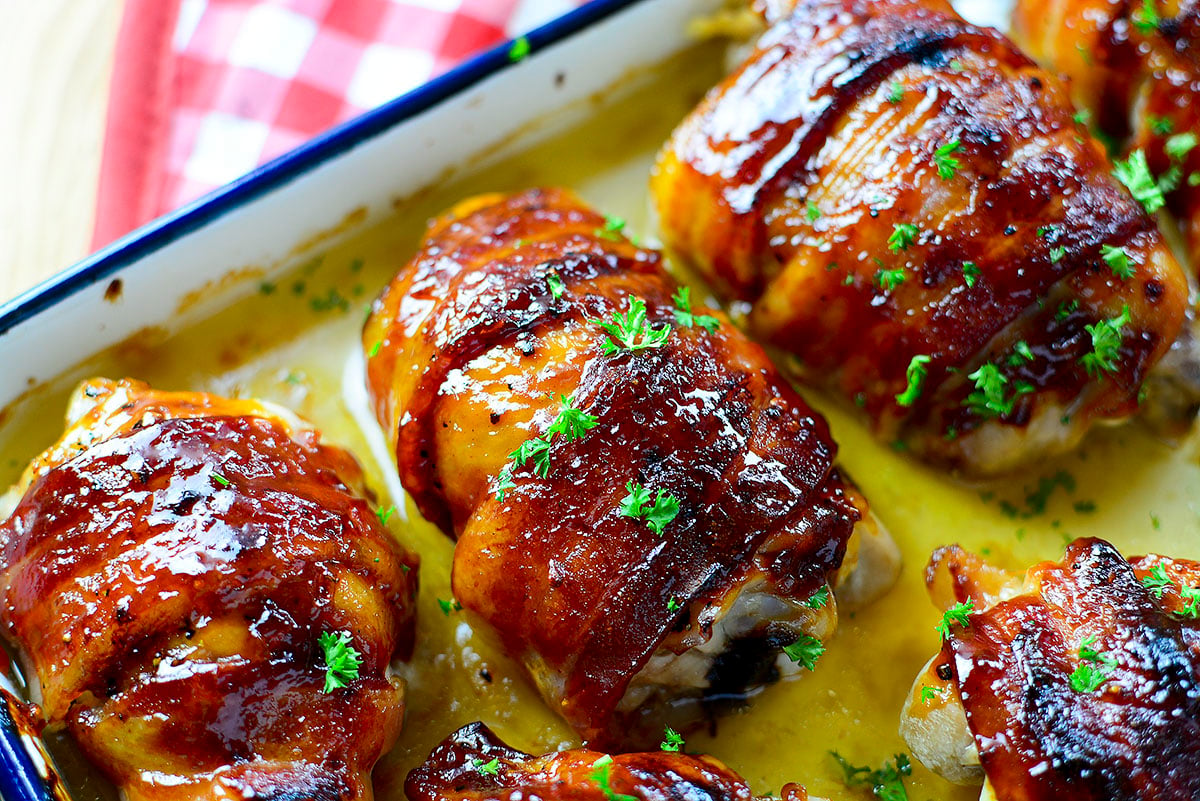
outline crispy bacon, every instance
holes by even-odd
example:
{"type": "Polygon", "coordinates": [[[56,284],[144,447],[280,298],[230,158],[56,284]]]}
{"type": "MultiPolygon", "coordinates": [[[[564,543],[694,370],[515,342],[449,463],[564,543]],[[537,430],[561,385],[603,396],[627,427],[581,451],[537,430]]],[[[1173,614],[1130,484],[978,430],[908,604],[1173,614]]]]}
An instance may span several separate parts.
{"type": "Polygon", "coordinates": [[[85,752],[131,799],[255,797],[263,798],[370,799],[370,768],[397,737],[403,710],[403,683],[387,670],[393,657],[408,658],[413,644],[417,560],[397,546],[364,499],[360,467],[346,451],[320,443],[317,434],[284,412],[253,401],[228,400],[203,394],[157,392],[138,382],[92,381],[84,384],[72,406],[70,426],[60,443],[35,460],[14,492],[15,508],[0,528],[0,625],[36,682],[42,714],[51,727],[66,726],[85,752]],[[358,678],[327,694],[320,635],[347,631],[362,659],[358,678]]]}
{"type": "MultiPolygon", "coordinates": [[[[753,801],[753,795],[745,780],[713,757],[661,751],[610,756],[592,750],[568,750],[536,757],[508,747],[483,723],[473,723],[455,732],[435,748],[425,763],[410,773],[404,788],[409,801],[488,801],[495,799],[537,798],[545,801],[613,801],[612,793],[642,801],[657,801],[668,798],[696,801],[753,801]],[[597,778],[597,770],[607,783],[607,793],[597,778]]],[[[784,786],[783,801],[808,801],[809,797],[800,785],[791,784],[784,786]]]]}
{"type": "MultiPolygon", "coordinates": [[[[781,378],[761,351],[722,318],[715,333],[676,323],[671,299],[677,287],[662,268],[659,253],[635,247],[600,216],[563,190],[534,190],[509,197],[477,197],[432,224],[420,251],[377,302],[364,334],[370,390],[380,422],[394,443],[400,477],[425,516],[457,539],[452,584],[457,600],[497,631],[507,650],[522,662],[547,701],[589,741],[630,741],[637,709],[713,692],[737,692],[792,668],[778,653],[803,632],[823,636],[834,626],[833,604],[813,610],[802,603],[828,582],[837,582],[852,530],[867,506],[834,467],[835,447],[823,422],[781,378]],[[606,355],[607,336],[595,321],[630,311],[634,297],[645,302],[648,325],[673,327],[664,347],[606,355]],[[598,423],[580,439],[555,438],[544,476],[531,464],[514,468],[509,456],[525,442],[546,433],[566,398],[598,423]],[[677,498],[679,514],[660,534],[618,511],[632,481],[677,498]],[[497,478],[509,464],[514,485],[502,490],[497,478]],[[565,287],[556,299],[551,276],[565,287]]],[[[891,540],[868,524],[864,548],[891,540]]],[[[876,591],[895,575],[891,566],[876,572],[876,591]]],[[[695,314],[714,314],[696,302],[695,314]]]]}
{"type": "Polygon", "coordinates": [[[1151,555],[1126,561],[1109,543],[1085,538],[1070,544],[1062,561],[1037,564],[1022,578],[994,568],[954,545],[934,553],[926,577],[936,601],[944,608],[970,600],[975,608],[966,627],[951,626],[951,636],[916,683],[901,727],[914,754],[930,767],[957,781],[985,777],[998,801],[1037,801],[1066,798],[1082,801],[1188,801],[1200,797],[1200,622],[1184,588],[1200,588],[1200,563],[1151,555]],[[1098,670],[1103,678],[1094,690],[1071,681],[1080,668],[1098,670]],[[924,686],[935,689],[936,701],[919,697],[924,686]],[[1159,567],[1170,582],[1153,581],[1159,567]],[[943,732],[923,725],[927,718],[937,722],[943,732]]]}
{"type": "Polygon", "coordinates": [[[1181,333],[1188,293],[1186,277],[1142,208],[1115,179],[1103,149],[1077,121],[1065,88],[997,32],[966,24],[943,0],[773,0],[764,4],[773,23],[746,62],[711,93],[677,130],[660,156],[651,184],[668,248],[691,262],[724,298],[748,302],[751,333],[795,355],[800,373],[857,406],[882,440],[902,440],[928,460],[976,474],[998,473],[1075,445],[1093,422],[1123,419],[1137,410],[1139,387],[1181,333]],[[1102,368],[1084,359],[1096,348],[1088,326],[1120,318],[1128,307],[1117,356],[1102,368]],[[1119,277],[1102,258],[1103,245],[1124,249],[1135,269],[1130,278],[1119,277]],[[915,358],[924,374],[910,406],[901,403],[915,358]],[[990,397],[980,387],[989,376],[999,387],[990,397]]]}
{"type": "Polygon", "coordinates": [[[1189,178],[1200,169],[1200,148],[1192,147],[1180,158],[1168,154],[1167,142],[1176,135],[1200,136],[1200,109],[1195,101],[1200,89],[1200,6],[1193,0],[1156,0],[1148,5],[1139,0],[1018,0],[1013,17],[1014,37],[1038,60],[1069,77],[1072,95],[1079,107],[1090,111],[1097,126],[1121,152],[1143,151],[1155,178],[1167,177],[1165,197],[1170,210],[1180,219],[1194,268],[1200,268],[1200,180],[1189,178]]]}

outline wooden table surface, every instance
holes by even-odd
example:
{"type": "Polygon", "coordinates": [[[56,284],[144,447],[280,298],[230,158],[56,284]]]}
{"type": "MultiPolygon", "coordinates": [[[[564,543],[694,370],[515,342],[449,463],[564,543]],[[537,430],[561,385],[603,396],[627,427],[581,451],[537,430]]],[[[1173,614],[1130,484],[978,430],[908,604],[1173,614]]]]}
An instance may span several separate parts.
{"type": "Polygon", "coordinates": [[[0,141],[0,259],[0,303],[89,253],[112,60],[123,0],[0,0],[0,141]]]}

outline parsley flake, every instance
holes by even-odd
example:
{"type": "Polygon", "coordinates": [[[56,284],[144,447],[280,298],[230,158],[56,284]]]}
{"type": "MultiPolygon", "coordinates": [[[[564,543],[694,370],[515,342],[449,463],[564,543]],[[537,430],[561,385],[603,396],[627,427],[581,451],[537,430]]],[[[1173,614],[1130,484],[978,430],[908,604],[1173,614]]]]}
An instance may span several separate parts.
{"type": "Polygon", "coordinates": [[[573,397],[560,395],[560,410],[544,436],[530,438],[509,454],[512,465],[506,465],[501,471],[493,488],[498,501],[503,501],[505,492],[514,488],[513,467],[523,467],[532,460],[534,473],[543,478],[547,477],[550,469],[550,456],[552,445],[557,436],[566,442],[582,439],[590,429],[598,425],[598,417],[584,412],[575,406],[573,397]]]}
{"type": "Polygon", "coordinates": [[[865,766],[856,768],[836,752],[830,752],[841,768],[844,775],[843,782],[847,787],[870,786],[874,795],[883,801],[908,801],[908,794],[903,782],[904,777],[911,775],[912,770],[911,763],[907,755],[902,753],[894,756],[894,762],[886,760],[877,771],[865,766]]]}
{"type": "Polygon", "coordinates": [[[893,104],[899,104],[903,99],[905,92],[905,87],[898,81],[892,81],[890,84],[887,100],[893,104]]]}
{"type": "Polygon", "coordinates": [[[807,218],[810,222],[814,222],[821,218],[821,213],[818,207],[813,202],[807,202],[807,218]]]}
{"type": "Polygon", "coordinates": [[[1144,587],[1153,595],[1160,600],[1163,597],[1165,590],[1173,585],[1173,581],[1166,572],[1164,565],[1160,563],[1155,565],[1147,576],[1142,577],[1141,582],[1144,587]]]}
{"type": "Polygon", "coordinates": [[[905,391],[895,396],[895,400],[898,405],[906,407],[912,406],[920,395],[923,382],[927,374],[927,366],[931,360],[930,355],[916,355],[911,359],[906,372],[907,386],[905,391]]]}
{"type": "Polygon", "coordinates": [[[511,43],[508,53],[508,58],[510,62],[515,63],[522,61],[530,54],[531,48],[528,38],[524,36],[520,36],[511,43]]]}
{"type": "Polygon", "coordinates": [[[828,584],[821,586],[816,592],[802,603],[803,606],[814,609],[824,607],[828,602],[830,595],[830,589],[828,584]]]}
{"type": "Polygon", "coordinates": [[[672,298],[676,307],[673,312],[678,324],[684,327],[699,327],[713,334],[721,323],[716,317],[709,315],[695,315],[692,310],[690,299],[690,287],[680,287],[672,298]]]}
{"type": "Polygon", "coordinates": [[[323,693],[328,694],[339,688],[345,687],[349,681],[359,678],[359,669],[363,660],[358,651],[350,645],[352,640],[349,632],[343,631],[336,634],[328,631],[322,633],[318,639],[318,644],[322,648],[326,674],[323,693]]]}
{"type": "Polygon", "coordinates": [[[620,503],[619,510],[622,515],[636,519],[644,519],[651,530],[660,537],[665,527],[676,518],[680,509],[679,501],[660,487],[651,501],[651,493],[647,488],[631,480],[625,484],[628,494],[620,503]]]}
{"type": "Polygon", "coordinates": [[[957,625],[965,629],[969,626],[969,615],[975,609],[973,598],[957,604],[946,610],[939,623],[935,626],[935,630],[940,634],[943,640],[947,640],[951,637],[953,625],[957,625]]]}
{"type": "Polygon", "coordinates": [[[664,726],[664,739],[660,745],[660,749],[665,752],[679,752],[683,749],[685,742],[683,737],[669,726],[664,726]]]}
{"type": "Polygon", "coordinates": [[[1014,367],[1019,366],[1024,363],[1032,362],[1034,359],[1034,355],[1028,343],[1021,339],[1014,346],[1014,353],[1010,355],[1007,361],[1009,365],[1014,367]]]}
{"type": "Polygon", "coordinates": [[[943,691],[929,685],[923,685],[921,690],[920,697],[922,704],[927,705],[936,698],[943,698],[943,691]]]}
{"type": "Polygon", "coordinates": [[[1059,264],[1065,256],[1067,252],[1066,247],[1058,246],[1050,249],[1049,254],[1051,264],[1059,264]]]}
{"type": "Polygon", "coordinates": [[[680,602],[676,597],[672,596],[668,601],[667,608],[669,612],[675,612],[682,608],[682,604],[680,602]]]}
{"type": "Polygon", "coordinates": [[[1092,647],[1096,641],[1096,636],[1087,636],[1080,641],[1078,654],[1081,661],[1070,675],[1069,680],[1071,688],[1078,693],[1093,693],[1107,683],[1116,666],[1116,659],[1110,655],[1101,653],[1092,647]]]}
{"type": "Polygon", "coordinates": [[[1149,124],[1153,133],[1158,136],[1168,136],[1173,132],[1174,128],[1173,122],[1170,118],[1152,115],[1148,117],[1149,124]]]}
{"type": "Polygon", "coordinates": [[[437,601],[439,607],[445,616],[449,616],[451,612],[456,612],[462,610],[462,605],[455,599],[447,600],[438,598],[437,601]]]}
{"type": "Polygon", "coordinates": [[[943,180],[951,180],[961,166],[961,162],[953,154],[961,150],[962,146],[960,140],[956,139],[937,148],[934,155],[934,161],[939,177],[943,180]]]}
{"type": "Polygon", "coordinates": [[[1154,0],[1143,0],[1141,8],[1133,12],[1133,22],[1136,28],[1142,32],[1147,34],[1155,32],[1158,28],[1161,21],[1156,8],[1154,0]]]}
{"type": "Polygon", "coordinates": [[[391,516],[397,511],[395,506],[393,505],[385,509],[381,508],[376,510],[376,514],[381,524],[386,526],[391,516]]]}
{"type": "Polygon", "coordinates": [[[903,284],[906,279],[906,274],[904,268],[894,268],[892,269],[883,269],[877,272],[875,278],[877,284],[886,291],[890,291],[903,284]]]}
{"type": "Polygon", "coordinates": [[[1200,141],[1195,133],[1189,131],[1170,137],[1166,142],[1163,149],[1170,159],[1176,162],[1180,162],[1184,160],[1191,151],[1196,148],[1200,141]]]}
{"type": "Polygon", "coordinates": [[[621,238],[621,233],[627,224],[623,218],[609,215],[606,215],[604,226],[595,230],[595,236],[613,241],[619,241],[621,238]]]}
{"type": "Polygon", "coordinates": [[[1126,161],[1115,163],[1114,174],[1129,190],[1137,201],[1141,202],[1147,213],[1153,214],[1166,205],[1162,190],[1150,171],[1145,153],[1139,149],[1132,152],[1126,161]]]}
{"type": "Polygon", "coordinates": [[[218,483],[222,487],[230,487],[233,483],[220,473],[214,470],[211,475],[212,479],[218,483]]]}
{"type": "Polygon", "coordinates": [[[1181,598],[1186,604],[1179,614],[1184,617],[1195,619],[1200,617],[1200,587],[1195,588],[1189,586],[1183,585],[1180,592],[1181,598]]]}
{"type": "Polygon", "coordinates": [[[974,413],[987,418],[1003,416],[1011,413],[1019,396],[1033,391],[1032,386],[1022,382],[1015,383],[1013,395],[1009,396],[1007,388],[1009,384],[1008,378],[1002,374],[995,364],[987,362],[967,377],[975,383],[975,390],[966,398],[965,403],[974,413]]]}
{"type": "Polygon", "coordinates": [[[630,310],[624,314],[612,312],[612,323],[597,319],[587,319],[588,323],[598,326],[608,334],[603,347],[606,355],[614,355],[623,350],[631,352],[644,349],[664,347],[671,332],[671,325],[664,323],[656,329],[646,321],[646,309],[644,301],[640,297],[630,296],[630,310]]]}
{"type": "Polygon", "coordinates": [[[1129,254],[1124,248],[1107,245],[1102,245],[1101,250],[1102,258],[1116,276],[1126,281],[1135,274],[1134,264],[1129,254]]]}
{"type": "Polygon", "coordinates": [[[614,761],[612,756],[607,754],[597,759],[593,764],[593,770],[589,777],[598,784],[607,801],[639,801],[635,796],[617,793],[612,789],[610,772],[614,761]]]}
{"type": "Polygon", "coordinates": [[[889,249],[893,252],[897,252],[907,250],[915,241],[919,233],[919,229],[916,225],[907,223],[894,224],[894,229],[888,240],[889,249]]]}
{"type": "Polygon", "coordinates": [[[965,262],[962,267],[964,282],[968,288],[973,288],[981,272],[974,262],[965,262]]]}
{"type": "Polygon", "coordinates": [[[546,438],[552,441],[553,437],[560,436],[567,442],[582,439],[588,431],[598,425],[598,417],[584,412],[575,405],[574,396],[560,395],[560,408],[558,414],[547,432],[546,438]]]}
{"type": "Polygon", "coordinates": [[[1091,377],[1103,372],[1114,372],[1116,368],[1115,360],[1118,356],[1123,339],[1123,327],[1130,321],[1130,311],[1128,305],[1124,305],[1122,313],[1118,317],[1085,326],[1085,330],[1092,336],[1092,352],[1083,356],[1081,362],[1091,377]]]}
{"type": "Polygon", "coordinates": [[[473,758],[472,761],[473,766],[479,774],[487,776],[496,776],[499,772],[499,759],[497,757],[485,763],[482,759],[477,758],[473,758]]]}
{"type": "Polygon", "coordinates": [[[784,653],[793,663],[801,664],[810,671],[814,670],[818,660],[825,650],[824,644],[817,638],[810,635],[801,635],[796,641],[782,649],[784,653]]]}
{"type": "Polygon", "coordinates": [[[555,272],[551,272],[547,274],[546,280],[548,287],[554,299],[558,300],[562,298],[565,291],[565,285],[561,277],[555,272]]]}
{"type": "Polygon", "coordinates": [[[372,346],[368,354],[368,358],[375,358],[379,353],[383,344],[381,339],[375,342],[372,346]]]}

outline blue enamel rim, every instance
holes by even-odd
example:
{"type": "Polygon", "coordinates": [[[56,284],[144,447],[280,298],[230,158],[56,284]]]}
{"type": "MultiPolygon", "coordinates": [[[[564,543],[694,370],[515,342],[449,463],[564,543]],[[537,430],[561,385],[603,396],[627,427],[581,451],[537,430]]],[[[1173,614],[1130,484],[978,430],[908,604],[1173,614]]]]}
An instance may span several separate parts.
{"type": "MultiPolygon", "coordinates": [[[[512,40],[485,52],[420,87],[323,134],[200,199],[147,224],[5,304],[0,305],[0,336],[82,289],[102,281],[124,267],[253,200],[281,186],[362,143],[464,91],[513,64],[509,57],[512,40]]],[[[531,54],[566,39],[585,28],[629,6],[649,0],[594,0],[526,34],[531,54]]]]}
{"type": "MultiPolygon", "coordinates": [[[[325,133],[193,203],[149,223],[0,307],[0,338],[18,326],[79,291],[101,281],[142,258],[279,187],[389,129],[453,97],[514,64],[509,57],[511,41],[491,49],[418,88],[325,133]]],[[[46,785],[25,748],[13,718],[4,704],[0,704],[0,797],[6,801],[54,801],[55,795],[46,785]]],[[[555,44],[629,6],[651,0],[594,0],[526,34],[530,55],[555,44]]]]}

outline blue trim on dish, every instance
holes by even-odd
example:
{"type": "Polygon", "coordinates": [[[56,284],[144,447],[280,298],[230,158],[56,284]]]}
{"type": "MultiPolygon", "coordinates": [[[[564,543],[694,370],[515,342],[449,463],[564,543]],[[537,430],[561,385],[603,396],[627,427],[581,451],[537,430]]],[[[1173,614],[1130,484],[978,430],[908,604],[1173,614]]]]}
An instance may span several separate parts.
{"type": "MultiPolygon", "coordinates": [[[[129,264],[294,179],[396,125],[418,115],[514,64],[508,56],[512,40],[490,49],[420,87],[332,129],[188,205],[152,221],[7,303],[0,305],[0,336],[82,289],[98,283],[129,264]]],[[[594,0],[526,34],[532,55],[629,6],[649,0],[594,0]]]]}
{"type": "MultiPolygon", "coordinates": [[[[383,132],[434,107],[512,65],[509,55],[512,40],[485,52],[416,89],[312,139],[301,146],[196,201],[147,224],[0,307],[0,336],[81,290],[105,280],[128,265],[253,200],[277,188],[383,132]]],[[[9,710],[0,703],[0,798],[4,801],[56,801],[56,796],[43,780],[26,749],[9,710]]],[[[530,56],[632,5],[651,0],[594,0],[526,34],[530,56]]]]}
{"type": "Polygon", "coordinates": [[[0,702],[0,797],[6,801],[55,801],[54,795],[46,785],[25,748],[15,721],[6,703],[0,702]]]}

